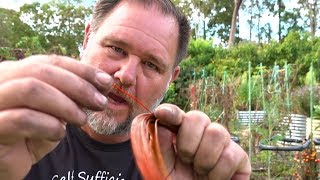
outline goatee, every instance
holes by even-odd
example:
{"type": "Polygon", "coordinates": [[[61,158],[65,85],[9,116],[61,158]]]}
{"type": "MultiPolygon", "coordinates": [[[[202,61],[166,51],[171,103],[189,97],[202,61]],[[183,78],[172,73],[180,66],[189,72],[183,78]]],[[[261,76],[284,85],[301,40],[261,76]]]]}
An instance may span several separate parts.
{"type": "Polygon", "coordinates": [[[131,116],[131,112],[127,119],[123,122],[118,122],[114,117],[113,112],[110,112],[112,111],[108,109],[99,112],[86,109],[85,110],[84,110],[87,115],[88,123],[88,124],[92,129],[95,133],[102,135],[124,135],[129,133],[132,121],[134,117],[131,116]]]}

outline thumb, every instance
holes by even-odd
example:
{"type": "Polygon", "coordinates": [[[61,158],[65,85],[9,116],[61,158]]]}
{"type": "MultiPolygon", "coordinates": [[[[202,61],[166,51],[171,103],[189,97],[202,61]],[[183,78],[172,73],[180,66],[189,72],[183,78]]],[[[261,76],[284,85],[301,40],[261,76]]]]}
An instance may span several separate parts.
{"type": "Polygon", "coordinates": [[[160,180],[168,178],[169,172],[174,168],[174,161],[175,153],[173,143],[173,136],[171,132],[163,127],[158,125],[158,120],[151,114],[141,114],[134,119],[132,123],[131,130],[131,140],[132,148],[134,155],[136,163],[144,179],[158,179],[160,180]]]}

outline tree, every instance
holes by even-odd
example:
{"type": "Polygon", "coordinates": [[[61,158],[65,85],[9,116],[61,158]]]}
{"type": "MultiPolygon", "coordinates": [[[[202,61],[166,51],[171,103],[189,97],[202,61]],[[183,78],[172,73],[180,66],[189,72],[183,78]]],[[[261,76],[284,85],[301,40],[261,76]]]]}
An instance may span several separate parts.
{"type": "Polygon", "coordinates": [[[227,44],[229,39],[230,34],[231,24],[233,13],[234,5],[232,2],[231,4],[229,0],[220,0],[222,1],[215,0],[213,4],[213,8],[210,15],[208,25],[209,28],[212,36],[218,36],[221,42],[225,44],[227,44]]]}
{"type": "Polygon", "coordinates": [[[230,47],[234,45],[235,41],[235,37],[237,20],[239,12],[240,7],[243,1],[244,0],[234,0],[234,8],[232,18],[231,28],[229,38],[228,46],[230,47]]]}
{"type": "Polygon", "coordinates": [[[287,32],[287,33],[291,32],[296,31],[304,32],[305,31],[303,27],[300,25],[299,24],[299,20],[303,20],[302,19],[301,13],[298,8],[295,8],[291,11],[286,11],[283,16],[283,21],[286,22],[287,32]]]}
{"type": "Polygon", "coordinates": [[[282,0],[269,0],[264,1],[264,4],[269,11],[271,13],[278,18],[278,39],[280,42],[283,38],[282,31],[284,27],[283,22],[284,24],[283,16],[286,10],[285,4],[284,4],[282,0]]]}
{"type": "Polygon", "coordinates": [[[13,48],[17,42],[22,38],[20,37],[29,36],[33,36],[35,33],[30,27],[19,19],[19,15],[16,11],[7,9],[0,8],[0,35],[1,33],[0,40],[0,47],[11,47],[13,48]]]}
{"type": "Polygon", "coordinates": [[[284,10],[285,12],[285,6],[282,1],[283,0],[277,0],[278,8],[278,17],[279,21],[277,22],[279,22],[278,29],[278,33],[279,41],[283,40],[282,39],[282,35],[281,31],[282,29],[281,22],[282,20],[281,15],[284,10]]]}
{"type": "Polygon", "coordinates": [[[191,18],[192,15],[194,11],[194,8],[192,8],[189,1],[185,0],[172,0],[173,4],[175,4],[183,14],[190,18],[191,18]]]}
{"type": "MultiPolygon", "coordinates": [[[[195,8],[191,6],[189,1],[185,0],[172,0],[172,1],[179,9],[182,13],[186,15],[191,23],[199,21],[197,19],[193,19],[193,15],[195,11],[195,8]]],[[[193,27],[193,24],[191,24],[191,35],[195,40],[197,37],[196,28],[193,27]]]]}
{"type": "Polygon", "coordinates": [[[318,28],[318,21],[317,17],[319,13],[319,5],[318,0],[299,0],[298,3],[302,5],[302,9],[307,11],[308,23],[309,29],[310,27],[310,32],[312,36],[315,36],[317,28],[318,28]]]}
{"type": "Polygon", "coordinates": [[[266,23],[264,27],[261,27],[261,32],[260,30],[261,34],[261,38],[264,34],[264,38],[266,39],[266,42],[271,42],[272,38],[272,31],[270,23],[266,23]]]}
{"type": "Polygon", "coordinates": [[[214,10],[216,2],[215,0],[201,0],[203,1],[195,0],[191,0],[191,1],[193,5],[197,10],[198,14],[198,18],[203,20],[199,21],[202,22],[202,25],[200,25],[203,29],[203,39],[206,39],[207,37],[207,33],[208,29],[207,31],[206,26],[207,28],[206,19],[211,17],[209,16],[212,14],[212,10],[214,10]]]}
{"type": "Polygon", "coordinates": [[[39,39],[43,47],[50,53],[55,53],[67,55],[77,57],[79,53],[78,54],[78,49],[81,45],[82,40],[84,35],[85,22],[88,18],[90,14],[90,8],[79,5],[77,5],[80,1],[70,1],[62,0],[58,1],[54,0],[47,3],[41,4],[37,2],[30,4],[26,4],[20,8],[20,17],[27,19],[27,23],[38,33],[39,39]],[[64,48],[68,51],[63,51],[64,48]]]}
{"type": "MultiPolygon", "coordinates": [[[[182,11],[184,13],[188,16],[192,23],[192,27],[193,37],[197,38],[201,37],[203,39],[207,39],[208,35],[211,37],[216,37],[220,39],[221,43],[227,44],[230,36],[230,32],[233,13],[234,8],[234,4],[231,3],[227,0],[206,0],[202,1],[196,0],[173,0],[173,3],[177,5],[182,11]],[[201,35],[199,37],[198,32],[201,31],[201,35]],[[196,17],[196,19],[192,19],[192,17],[196,17]]],[[[233,37],[234,41],[239,41],[236,38],[236,34],[238,31],[236,24],[233,28],[235,29],[233,37]]],[[[238,10],[234,15],[238,16],[238,10]]],[[[240,2],[244,0],[236,0],[240,2]]],[[[237,16],[235,19],[237,20],[237,16]]]]}
{"type": "Polygon", "coordinates": [[[212,11],[214,8],[215,0],[206,0],[202,1],[196,0],[173,0],[173,3],[178,6],[183,13],[188,16],[191,22],[193,22],[193,34],[195,38],[197,38],[201,37],[206,40],[208,32],[207,26],[208,28],[206,21],[211,17],[212,11]],[[202,31],[202,35],[198,35],[198,31],[202,31]],[[202,29],[199,28],[201,27],[202,29]]]}
{"type": "Polygon", "coordinates": [[[188,16],[192,23],[192,27],[193,37],[198,38],[207,39],[209,34],[210,38],[214,36],[220,39],[222,43],[227,43],[229,38],[232,16],[233,5],[227,0],[220,1],[216,0],[206,0],[202,1],[196,0],[173,0],[174,4],[175,4],[188,16]],[[198,32],[201,32],[201,35],[198,35],[198,32]],[[197,17],[193,19],[192,17],[197,17]]]}

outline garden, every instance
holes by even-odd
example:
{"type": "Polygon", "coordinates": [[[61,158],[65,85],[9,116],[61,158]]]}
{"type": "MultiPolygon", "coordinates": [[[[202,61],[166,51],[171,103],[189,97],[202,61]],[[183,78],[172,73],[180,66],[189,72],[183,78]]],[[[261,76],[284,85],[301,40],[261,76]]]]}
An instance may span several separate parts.
{"type": "Polygon", "coordinates": [[[311,38],[306,34],[301,34],[296,32],[288,35],[282,43],[273,43],[266,45],[259,45],[251,43],[243,43],[231,49],[225,49],[221,47],[211,47],[210,41],[198,40],[192,41],[189,50],[189,56],[182,64],[182,73],[180,78],[171,86],[164,101],[177,103],[186,110],[197,109],[206,112],[213,121],[221,123],[229,130],[231,134],[239,140],[239,144],[248,152],[252,165],[252,179],[276,178],[285,179],[314,179],[320,176],[319,158],[320,148],[318,140],[320,132],[319,126],[320,108],[319,66],[320,58],[320,43],[319,38],[311,38]]]}
{"type": "MultiPolygon", "coordinates": [[[[320,177],[320,66],[320,38],[303,30],[293,28],[287,29],[288,33],[279,33],[281,38],[274,40],[270,38],[268,42],[255,42],[238,38],[234,45],[227,48],[223,45],[215,45],[214,39],[208,38],[203,39],[193,32],[188,52],[188,57],[182,61],[180,77],[170,85],[163,102],[174,103],[184,110],[202,110],[215,122],[223,124],[230,132],[234,140],[248,153],[252,166],[252,174],[251,179],[316,179],[320,177]]],[[[90,8],[52,1],[46,4],[35,3],[22,6],[19,12],[0,8],[1,37],[0,42],[0,62],[6,60],[18,60],[33,54],[59,54],[79,58],[79,51],[82,41],[84,24],[90,12],[90,8]],[[47,25],[56,16],[63,17],[59,23],[47,25]],[[29,25],[21,20],[21,17],[31,17],[29,25]],[[37,13],[40,8],[43,14],[37,13]]],[[[230,5],[230,1],[220,1],[230,5]]],[[[229,30],[231,26],[222,26],[229,30]]],[[[232,19],[225,19],[229,24],[232,19]]],[[[229,34],[224,29],[222,34],[229,34]]],[[[231,9],[223,12],[232,12],[231,9]]]]}

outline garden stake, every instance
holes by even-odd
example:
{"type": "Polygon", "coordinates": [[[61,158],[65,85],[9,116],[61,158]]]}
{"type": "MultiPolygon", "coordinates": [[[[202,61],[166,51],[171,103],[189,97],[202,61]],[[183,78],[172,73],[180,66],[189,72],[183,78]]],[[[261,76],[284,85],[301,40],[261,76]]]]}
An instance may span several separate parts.
{"type": "Polygon", "coordinates": [[[251,121],[251,61],[249,61],[248,68],[248,99],[249,109],[248,107],[249,111],[249,159],[251,163],[253,161],[251,161],[252,159],[252,144],[253,144],[252,140],[252,136],[251,121]]]}
{"type": "Polygon", "coordinates": [[[289,76],[288,65],[286,61],[285,63],[285,78],[286,94],[286,104],[288,115],[291,111],[290,95],[289,90],[290,90],[289,87],[289,76]]]}
{"type": "MultiPolygon", "coordinates": [[[[313,118],[314,120],[313,114],[314,99],[313,101],[314,94],[313,89],[314,84],[313,84],[314,79],[313,64],[314,63],[311,63],[310,68],[311,75],[310,90],[310,125],[311,131],[309,137],[309,138],[313,139],[313,118]]],[[[316,147],[315,149],[315,144],[312,140],[311,147],[311,154],[315,154],[315,157],[313,158],[317,159],[316,154],[317,156],[316,147]]],[[[316,171],[317,170],[317,166],[316,165],[314,170],[313,168],[312,171],[316,171]]]]}
{"type": "Polygon", "coordinates": [[[310,69],[311,75],[310,90],[310,111],[311,125],[310,123],[311,129],[311,138],[313,134],[313,126],[312,128],[313,124],[313,95],[314,97],[313,90],[313,79],[314,81],[313,76],[314,76],[313,71],[313,65],[311,62],[310,69]]]}
{"type": "MultiPolygon", "coordinates": [[[[265,96],[264,77],[263,68],[262,63],[260,63],[260,69],[261,85],[262,102],[262,108],[265,113],[266,113],[266,109],[265,96]]],[[[271,179],[271,154],[268,150],[267,154],[268,164],[268,179],[271,179]]],[[[271,122],[269,121],[268,121],[268,135],[270,140],[272,132],[271,126],[271,122]]],[[[271,144],[269,140],[268,146],[269,145],[271,144]]]]}

